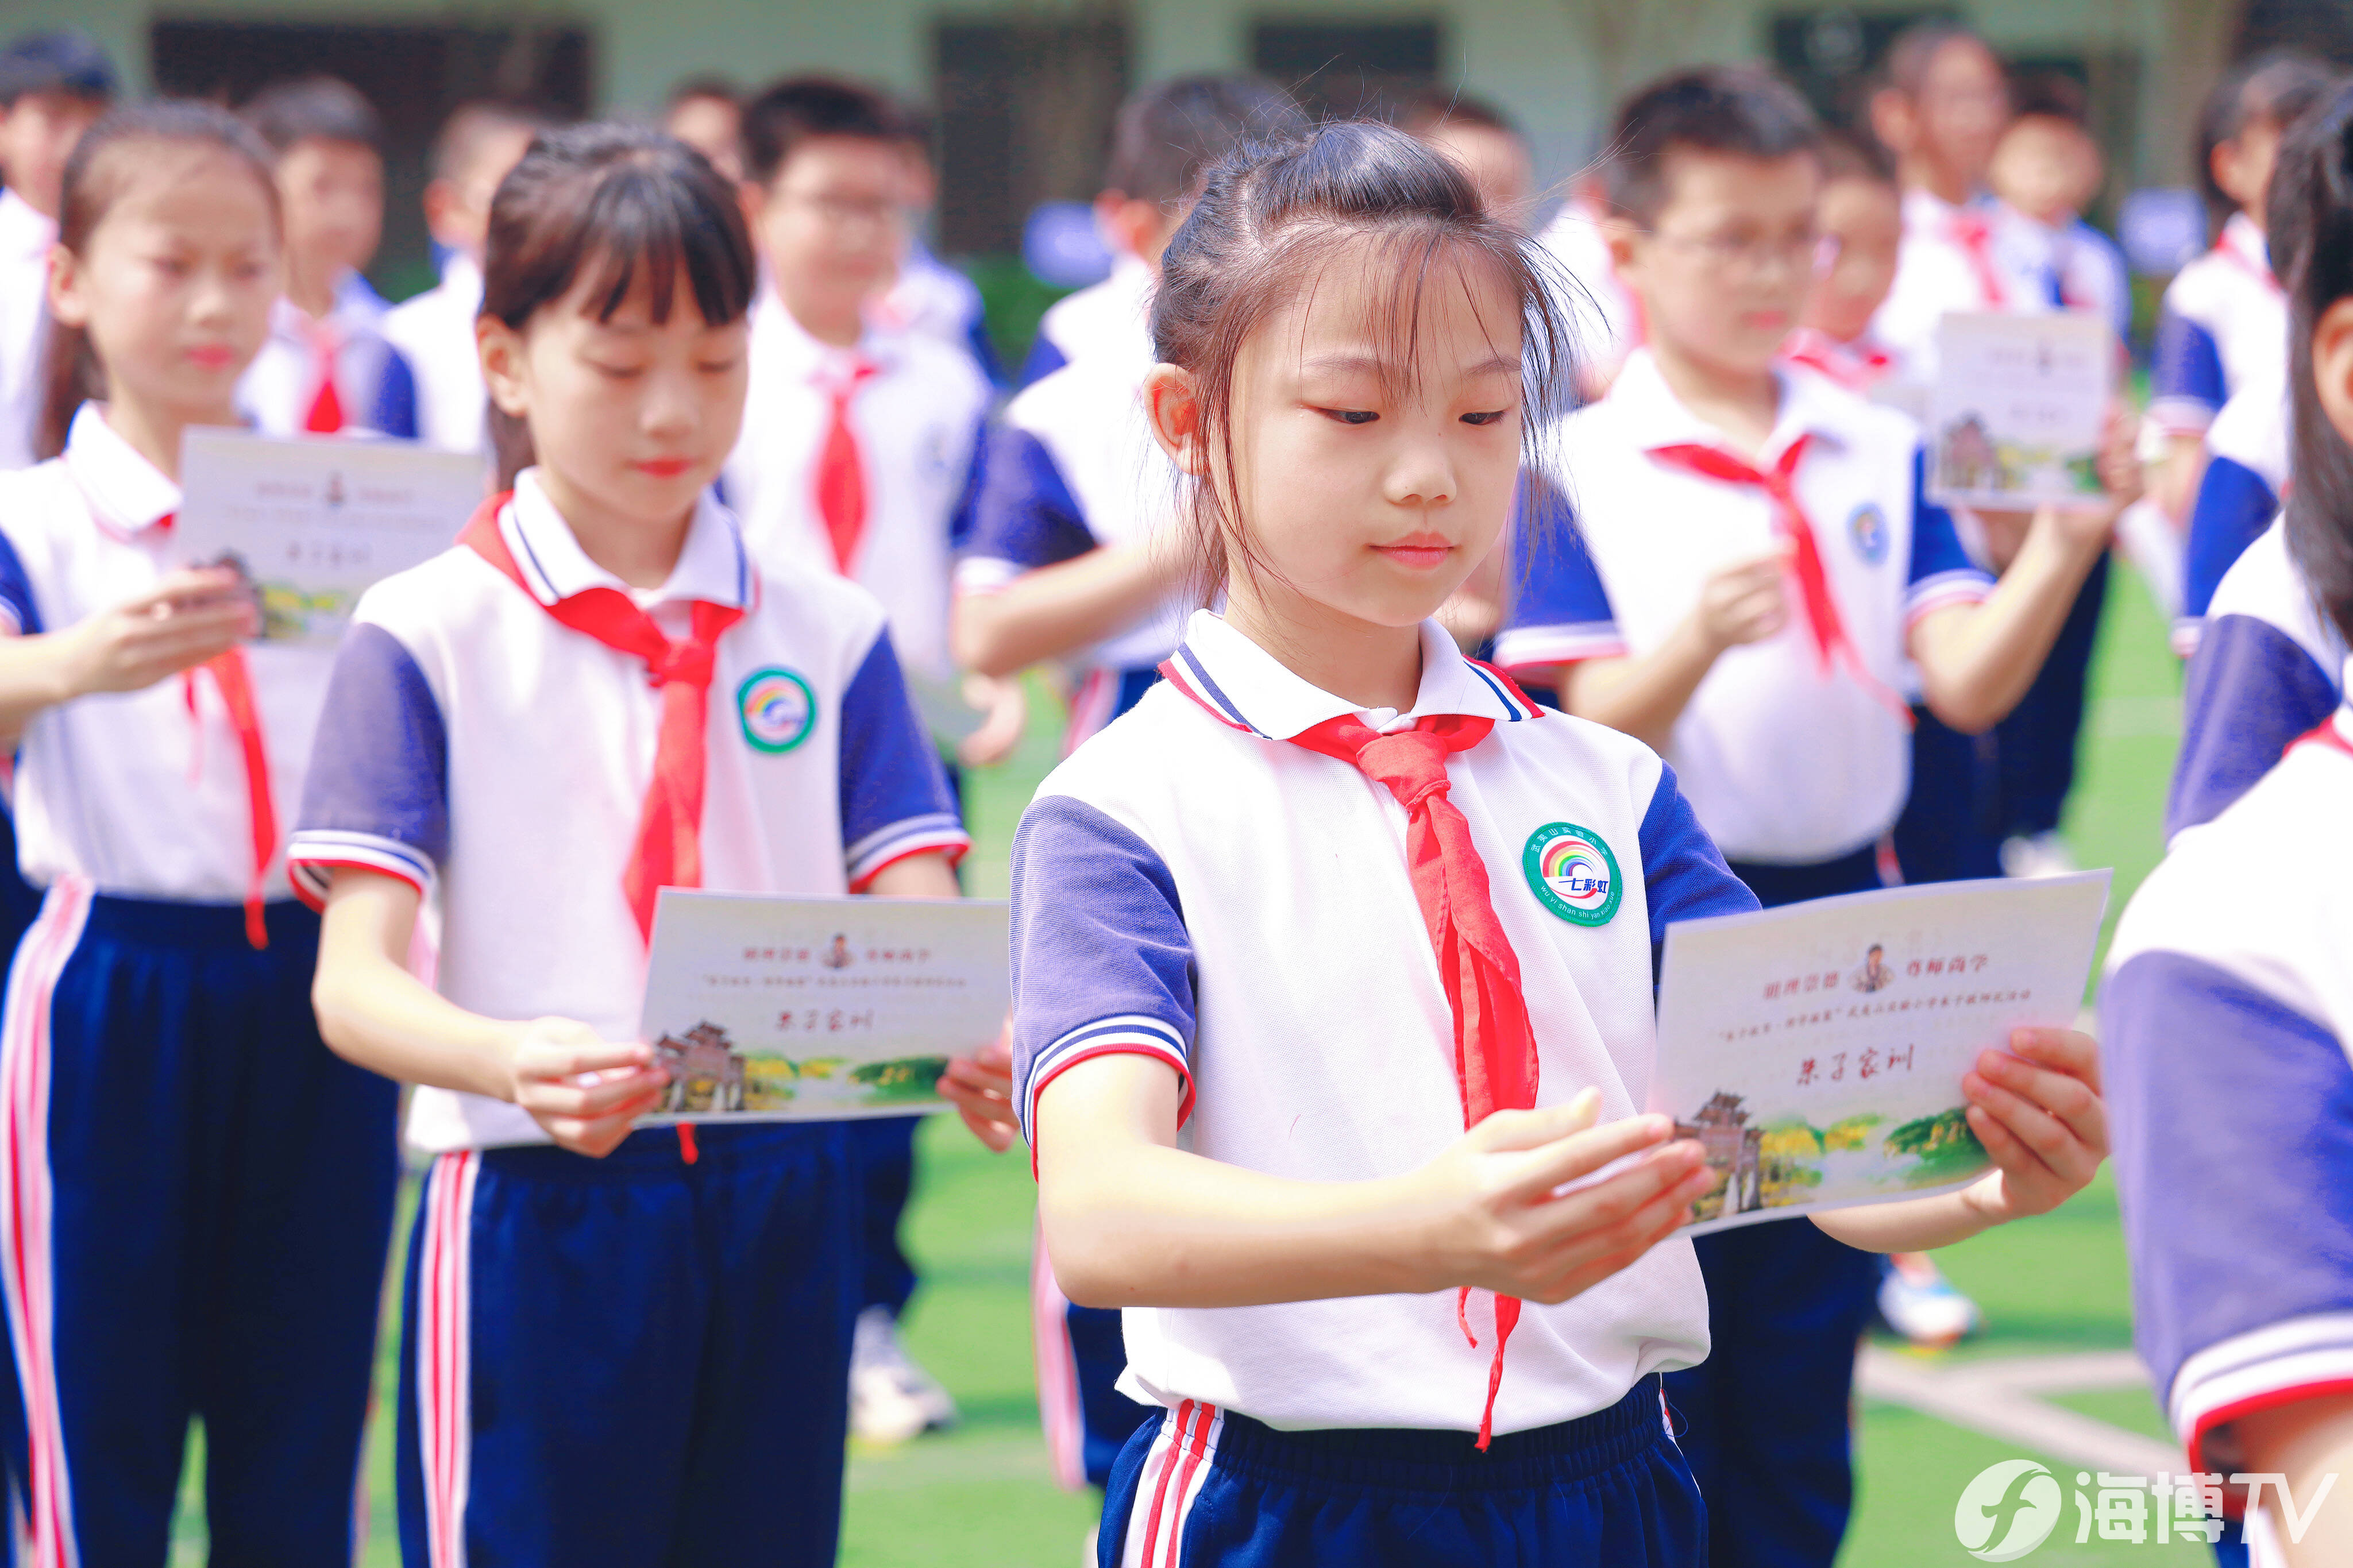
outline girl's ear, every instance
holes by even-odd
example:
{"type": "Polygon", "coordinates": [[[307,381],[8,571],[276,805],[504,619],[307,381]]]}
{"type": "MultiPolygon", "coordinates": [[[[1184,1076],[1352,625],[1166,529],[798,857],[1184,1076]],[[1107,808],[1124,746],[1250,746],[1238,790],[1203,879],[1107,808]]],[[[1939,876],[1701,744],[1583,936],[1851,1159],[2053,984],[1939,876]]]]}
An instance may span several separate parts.
{"type": "Polygon", "coordinates": [[[2337,299],[2322,314],[2315,328],[2311,348],[2314,379],[2320,407],[2342,440],[2353,445],[2353,297],[2337,299]]]}
{"type": "Polygon", "coordinates": [[[1601,236],[1609,253],[1613,272],[1630,280],[1639,267],[1639,242],[1643,233],[1630,219],[1614,215],[1604,218],[1599,226],[1601,236]]]}
{"type": "Polygon", "coordinates": [[[1202,412],[1198,386],[1191,372],[1163,362],[1148,372],[1141,391],[1155,439],[1182,471],[1196,478],[1205,477],[1208,467],[1202,439],[1202,412]]]}
{"type": "Polygon", "coordinates": [[[497,317],[485,315],[478,318],[475,326],[479,356],[487,389],[494,405],[502,412],[517,419],[527,418],[529,403],[524,366],[525,346],[522,335],[497,317]]]}
{"type": "Polygon", "coordinates": [[[90,312],[85,286],[85,271],[73,253],[62,245],[53,245],[48,258],[47,302],[51,317],[64,326],[79,330],[87,328],[90,312]]]}

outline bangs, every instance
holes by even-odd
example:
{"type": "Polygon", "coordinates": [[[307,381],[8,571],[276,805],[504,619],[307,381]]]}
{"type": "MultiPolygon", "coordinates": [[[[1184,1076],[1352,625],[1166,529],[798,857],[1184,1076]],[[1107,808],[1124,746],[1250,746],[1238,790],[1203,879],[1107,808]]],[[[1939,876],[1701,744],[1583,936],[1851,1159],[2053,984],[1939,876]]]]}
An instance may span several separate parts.
{"type": "MultiPolygon", "coordinates": [[[[723,216],[707,211],[691,186],[659,177],[654,170],[627,162],[611,167],[581,214],[583,261],[589,310],[599,321],[610,321],[644,278],[652,321],[666,324],[676,303],[681,272],[704,322],[716,327],[743,318],[749,309],[755,279],[728,236],[723,216]]],[[[578,279],[571,279],[561,292],[568,293],[578,279]]]]}

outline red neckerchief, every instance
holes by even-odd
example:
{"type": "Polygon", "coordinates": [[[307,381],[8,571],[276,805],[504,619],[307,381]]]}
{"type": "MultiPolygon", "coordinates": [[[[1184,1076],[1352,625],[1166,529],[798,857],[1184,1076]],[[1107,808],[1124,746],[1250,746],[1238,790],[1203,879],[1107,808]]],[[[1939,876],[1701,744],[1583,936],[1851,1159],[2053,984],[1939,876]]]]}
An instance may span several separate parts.
{"type": "Polygon", "coordinates": [[[1893,367],[1893,357],[1883,349],[1861,342],[1843,343],[1815,328],[1799,327],[1785,342],[1781,354],[1788,362],[1814,369],[1847,390],[1862,393],[1882,379],[1893,367]]]}
{"type": "Polygon", "coordinates": [[[1761,470],[1723,448],[1697,444],[1676,444],[1650,448],[1649,456],[1670,466],[1723,482],[1763,489],[1769,500],[1775,528],[1795,546],[1790,564],[1800,591],[1801,603],[1823,677],[1827,678],[1840,663],[1876,700],[1894,712],[1910,728],[1910,706],[1873,674],[1846,631],[1829,582],[1812,526],[1795,492],[1794,477],[1812,437],[1805,433],[1793,441],[1769,470],[1761,470]]]}
{"type": "Polygon", "coordinates": [[[2212,247],[2212,253],[2261,281],[2273,294],[2281,294],[2284,290],[2274,271],[2266,260],[2260,260],[2243,251],[2232,243],[2231,230],[2226,226],[2212,247]]]}
{"type": "Polygon", "coordinates": [[[830,364],[815,377],[818,389],[828,401],[828,417],[814,478],[815,502],[839,571],[845,576],[851,573],[868,521],[869,506],[864,464],[856,433],[849,421],[849,408],[860,385],[879,373],[881,367],[861,355],[849,354],[830,364]]]}
{"type": "MultiPolygon", "coordinates": [[[[622,889],[641,935],[649,939],[657,892],[663,886],[692,888],[701,886],[700,831],[706,782],[708,697],[718,637],[744,616],[742,608],[701,601],[692,604],[692,635],[683,642],[670,642],[648,614],[618,589],[597,585],[541,606],[561,624],[645,662],[651,683],[663,696],[652,778],[648,789],[622,889]]],[[[486,500],[459,538],[538,604],[501,534],[497,519],[512,496],[510,491],[486,500]]]]}
{"type": "Polygon", "coordinates": [[[1957,208],[1948,215],[1945,227],[1948,238],[1961,250],[1979,289],[1985,308],[2000,310],[2007,306],[2007,290],[1991,254],[1991,226],[1981,215],[1957,208]]]}
{"type": "Polygon", "coordinates": [[[2292,751],[2306,745],[2316,745],[2353,756],[2353,741],[2348,741],[2337,723],[2337,715],[2332,713],[2327,720],[2291,742],[2285,750],[2292,751]]]}

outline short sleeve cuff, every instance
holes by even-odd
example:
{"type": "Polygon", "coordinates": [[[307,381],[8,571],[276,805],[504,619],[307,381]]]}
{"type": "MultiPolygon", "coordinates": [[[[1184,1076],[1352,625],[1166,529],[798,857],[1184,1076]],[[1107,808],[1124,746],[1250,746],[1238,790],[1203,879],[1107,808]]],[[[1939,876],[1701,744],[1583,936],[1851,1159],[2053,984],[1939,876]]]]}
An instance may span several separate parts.
{"type": "Polygon", "coordinates": [[[1185,1040],[1177,1027],[1164,1020],[1141,1015],[1105,1017],[1068,1031],[1037,1054],[1020,1088],[1018,1113],[1025,1141],[1036,1151],[1035,1113],[1039,1097],[1052,1079],[1077,1063],[1099,1056],[1121,1054],[1144,1055],[1166,1062],[1179,1077],[1182,1091],[1177,1118],[1180,1128],[1189,1117],[1194,1104],[1194,1084],[1190,1076],[1185,1040]]]}
{"type": "Polygon", "coordinates": [[[850,891],[864,892],[881,871],[897,861],[925,853],[944,853],[952,866],[970,848],[970,840],[955,814],[938,813],[909,817],[875,831],[848,847],[844,854],[850,891]]]}
{"type": "Polygon", "coordinates": [[[1509,628],[1497,638],[1494,664],[1514,676],[1592,659],[1623,657],[1630,651],[1615,621],[1509,628]]]}
{"type": "Polygon", "coordinates": [[[2209,1464],[2203,1443],[2216,1429],[2239,1417],[2310,1399],[2353,1393],[2353,1312],[2333,1312],[2292,1319],[2222,1341],[2189,1357],[2177,1375],[2168,1397],[2168,1415],[2186,1446],[2190,1468],[2200,1471],[2225,1468],[2209,1464]]]}
{"type": "Polygon", "coordinates": [[[2148,421],[2168,436],[2201,436],[2212,422],[2218,411],[2214,405],[2202,399],[2179,395],[2155,397],[2147,407],[2147,416],[2148,421]]]}
{"type": "Polygon", "coordinates": [[[1908,585],[1905,607],[1907,630],[1936,611],[1958,605],[1975,605],[1986,599],[1994,586],[1994,579],[1982,570],[1972,567],[1938,572],[1908,585]]]}
{"type": "Polygon", "coordinates": [[[955,590],[961,594],[990,594],[1001,592],[1024,574],[1025,569],[1017,563],[998,557],[969,556],[956,563],[953,578],[955,590]]]}
{"type": "Polygon", "coordinates": [[[421,900],[429,899],[435,886],[435,869],[432,861],[412,847],[381,837],[345,831],[313,829],[297,832],[290,841],[287,856],[290,879],[297,897],[313,910],[322,910],[336,868],[353,867],[399,879],[416,889],[421,900]]]}

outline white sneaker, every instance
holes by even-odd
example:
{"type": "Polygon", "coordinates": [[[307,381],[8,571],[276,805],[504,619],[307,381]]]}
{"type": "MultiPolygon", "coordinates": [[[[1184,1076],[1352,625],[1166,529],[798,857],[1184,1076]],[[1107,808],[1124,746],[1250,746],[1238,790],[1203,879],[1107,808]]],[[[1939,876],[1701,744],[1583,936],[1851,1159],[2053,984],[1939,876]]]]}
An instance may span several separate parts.
{"type": "Polygon", "coordinates": [[[1915,1346],[1933,1349],[1949,1345],[1978,1331],[1983,1325],[1980,1310],[1947,1280],[1931,1259],[1921,1254],[1897,1254],[1890,1258],[1891,1266],[1881,1283],[1875,1300],[1881,1316],[1892,1329],[1915,1346]]]}
{"type": "Polygon", "coordinates": [[[2079,869],[2072,854],[2057,831],[2031,836],[2011,837],[2000,845],[2000,860],[2005,877],[2026,879],[2068,875],[2079,869]]]}
{"type": "Polygon", "coordinates": [[[895,1321],[885,1307],[874,1306],[862,1310],[856,1323],[849,1377],[849,1424],[852,1436],[872,1444],[892,1445],[904,1442],[926,1431],[955,1426],[959,1413],[945,1389],[907,1356],[898,1336],[895,1321]]]}

